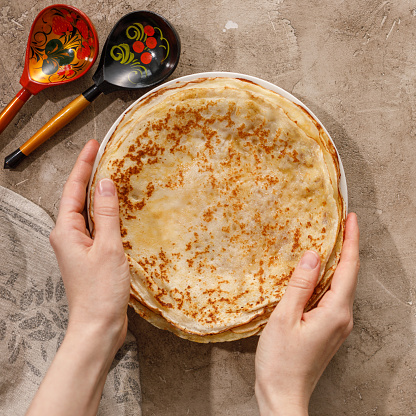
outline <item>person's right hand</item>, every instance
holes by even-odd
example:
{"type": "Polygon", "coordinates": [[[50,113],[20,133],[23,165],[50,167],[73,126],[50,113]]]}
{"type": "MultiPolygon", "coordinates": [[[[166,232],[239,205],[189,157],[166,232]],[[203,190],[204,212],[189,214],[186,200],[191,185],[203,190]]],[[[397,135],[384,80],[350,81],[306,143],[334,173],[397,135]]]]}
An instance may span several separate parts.
{"type": "Polygon", "coordinates": [[[285,294],[273,312],[260,338],[256,355],[256,383],[255,390],[261,415],[307,415],[310,397],[321,375],[331,359],[351,331],[353,323],[352,310],[359,266],[359,232],[356,214],[349,214],[347,218],[344,242],[340,261],[334,275],[330,288],[321,299],[317,307],[305,313],[304,309],[316,285],[320,267],[320,260],[316,253],[309,251],[304,254],[289,283],[285,294]]]}

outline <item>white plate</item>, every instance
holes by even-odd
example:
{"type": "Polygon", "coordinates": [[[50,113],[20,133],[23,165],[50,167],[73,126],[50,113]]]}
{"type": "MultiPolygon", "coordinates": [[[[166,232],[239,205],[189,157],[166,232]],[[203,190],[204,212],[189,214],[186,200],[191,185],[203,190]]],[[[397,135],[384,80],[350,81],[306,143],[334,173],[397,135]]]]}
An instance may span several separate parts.
{"type": "MultiPolygon", "coordinates": [[[[332,142],[337,152],[341,176],[340,181],[340,189],[344,202],[346,213],[348,206],[348,196],[346,178],[341,159],[334,143],[330,135],[324,126],[309,108],[298,99],[288,92],[281,88],[271,83],[256,77],[232,72],[206,72],[202,73],[198,73],[181,77],[162,84],[142,96],[124,111],[109,130],[104,138],[102,142],[95,160],[88,190],[89,195],[92,180],[99,161],[104,151],[106,145],[118,125],[126,113],[134,106],[149,95],[158,90],[165,87],[171,86],[178,82],[187,82],[199,78],[225,77],[245,79],[277,93],[289,100],[303,107],[321,126],[332,142]]],[[[88,212],[89,214],[89,197],[88,200],[88,212]]],[[[89,215],[88,214],[88,219],[91,227],[89,215]]]]}

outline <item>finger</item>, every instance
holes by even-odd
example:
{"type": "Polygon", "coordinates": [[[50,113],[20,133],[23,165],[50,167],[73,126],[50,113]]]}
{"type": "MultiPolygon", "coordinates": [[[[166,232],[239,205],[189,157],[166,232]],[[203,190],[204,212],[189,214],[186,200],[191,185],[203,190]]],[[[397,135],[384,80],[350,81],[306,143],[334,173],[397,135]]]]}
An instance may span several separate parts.
{"type": "Polygon", "coordinates": [[[86,144],[78,157],[73,169],[64,187],[59,209],[57,222],[64,217],[71,213],[81,213],[83,210],[85,202],[86,190],[90,176],[92,171],[93,165],[99,146],[98,141],[92,140],[86,144]]]}
{"type": "Polygon", "coordinates": [[[302,317],[305,307],[317,283],[320,269],[320,259],[316,252],[310,251],[306,251],[303,255],[298,265],[294,271],[287,287],[284,295],[278,306],[280,310],[285,312],[285,315],[290,321],[295,322],[299,321],[302,317]]]}
{"type": "Polygon", "coordinates": [[[94,241],[101,246],[104,245],[111,245],[121,243],[119,209],[118,199],[115,184],[109,179],[103,179],[97,184],[94,197],[94,216],[95,236],[94,241]]]}
{"type": "Polygon", "coordinates": [[[359,267],[359,229],[356,213],[350,213],[347,218],[345,231],[345,235],[340,260],[333,277],[331,284],[331,291],[337,302],[352,305],[357,284],[359,267]]]}

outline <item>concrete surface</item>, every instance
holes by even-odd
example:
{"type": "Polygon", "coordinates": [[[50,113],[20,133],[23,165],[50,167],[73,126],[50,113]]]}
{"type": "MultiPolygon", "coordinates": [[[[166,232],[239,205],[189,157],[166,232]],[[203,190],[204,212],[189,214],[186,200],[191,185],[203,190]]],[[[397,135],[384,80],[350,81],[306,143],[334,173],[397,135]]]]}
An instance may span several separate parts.
{"type": "MultiPolygon", "coordinates": [[[[96,26],[102,45],[113,24],[125,13],[140,9],[149,9],[160,13],[172,22],[181,36],[183,51],[180,63],[173,77],[209,70],[235,71],[257,76],[277,84],[305,102],[327,127],[339,150],[347,176],[350,210],[358,212],[361,228],[361,270],[355,305],[355,328],[325,372],[311,400],[310,415],[416,415],[416,280],[415,276],[416,228],[416,193],[414,183],[416,175],[416,0],[342,0],[273,0],[242,1],[238,0],[159,0],[136,2],[129,0],[70,1],[87,13],[96,26]]],[[[187,342],[152,327],[131,314],[131,328],[138,336],[141,358],[144,415],[237,415],[258,415],[254,394],[254,357],[257,338],[219,345],[200,345],[187,342]]],[[[63,185],[80,149],[89,138],[101,140],[118,115],[141,94],[124,92],[101,97],[73,122],[37,151],[16,171],[0,171],[0,183],[37,203],[55,218],[63,185]]],[[[19,81],[23,68],[25,46],[31,23],[40,9],[52,3],[44,0],[0,0],[0,106],[4,107],[20,88],[19,81]]],[[[15,120],[0,137],[1,160],[25,141],[66,104],[91,85],[91,73],[70,85],[48,89],[31,98],[15,120]]]]}

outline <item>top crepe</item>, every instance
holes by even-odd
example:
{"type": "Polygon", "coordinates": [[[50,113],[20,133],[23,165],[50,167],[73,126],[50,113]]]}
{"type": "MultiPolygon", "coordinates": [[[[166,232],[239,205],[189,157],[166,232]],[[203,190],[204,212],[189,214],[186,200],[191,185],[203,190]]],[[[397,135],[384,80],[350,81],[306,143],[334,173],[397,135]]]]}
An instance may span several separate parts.
{"type": "Polygon", "coordinates": [[[339,257],[343,235],[344,206],[339,189],[339,166],[336,152],[329,138],[319,124],[302,108],[276,93],[244,80],[229,78],[202,78],[160,89],[139,102],[128,111],[109,140],[94,176],[92,191],[100,178],[109,177],[115,182],[119,194],[122,240],[132,273],[131,303],[135,310],[158,327],[171,330],[179,336],[201,342],[237,339],[260,331],[281,297],[302,253],[308,249],[315,250],[321,257],[321,278],[308,307],[313,307],[328,287],[339,257]]]}

